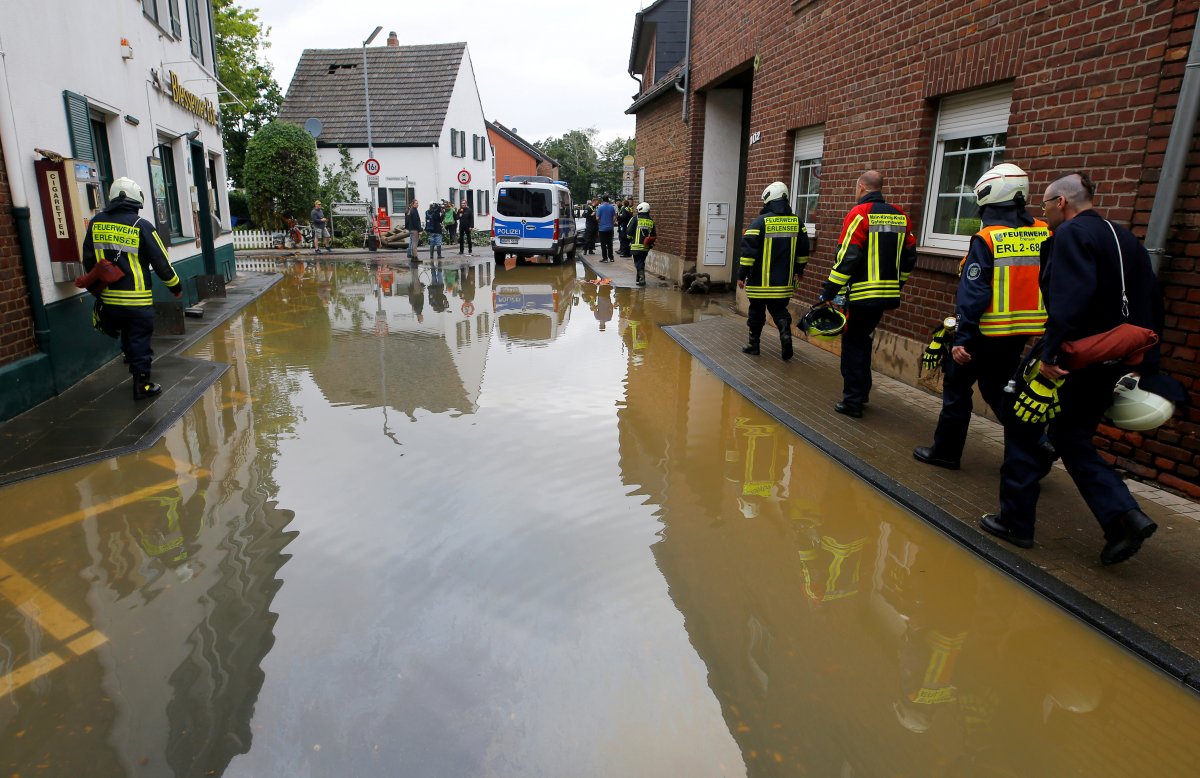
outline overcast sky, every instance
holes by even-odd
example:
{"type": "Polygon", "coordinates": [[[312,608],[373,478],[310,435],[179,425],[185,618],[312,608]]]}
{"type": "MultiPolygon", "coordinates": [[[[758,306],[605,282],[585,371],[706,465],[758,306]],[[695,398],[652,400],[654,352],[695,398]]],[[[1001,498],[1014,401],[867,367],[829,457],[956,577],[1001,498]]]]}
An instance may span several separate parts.
{"type": "Polygon", "coordinates": [[[627,73],[634,17],[651,0],[603,0],[594,3],[575,0],[338,0],[238,0],[243,7],[259,9],[261,19],[270,29],[271,46],[265,53],[285,94],[300,56],[305,48],[339,48],[359,46],[378,24],[384,28],[371,46],[385,46],[388,32],[396,31],[402,46],[465,41],[472,60],[486,118],[516,129],[528,141],[539,141],[579,128],[596,127],[602,141],[634,134],[634,117],[623,114],[638,87],[627,73]]]}

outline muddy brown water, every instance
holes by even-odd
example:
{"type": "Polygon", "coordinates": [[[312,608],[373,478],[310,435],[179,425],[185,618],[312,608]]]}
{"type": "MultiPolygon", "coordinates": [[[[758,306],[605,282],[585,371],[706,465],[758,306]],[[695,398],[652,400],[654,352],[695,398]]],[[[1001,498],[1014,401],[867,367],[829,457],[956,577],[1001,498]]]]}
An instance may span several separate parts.
{"type": "Polygon", "coordinates": [[[591,285],[577,267],[500,266],[476,259],[437,268],[316,263],[288,266],[285,281],[191,352],[232,367],[154,449],[0,489],[0,767],[5,775],[122,776],[933,776],[1194,775],[1200,752],[1198,699],[1131,655],[999,574],[875,491],[730,390],[657,328],[715,314],[723,303],[662,290],[638,291],[591,285]]]}

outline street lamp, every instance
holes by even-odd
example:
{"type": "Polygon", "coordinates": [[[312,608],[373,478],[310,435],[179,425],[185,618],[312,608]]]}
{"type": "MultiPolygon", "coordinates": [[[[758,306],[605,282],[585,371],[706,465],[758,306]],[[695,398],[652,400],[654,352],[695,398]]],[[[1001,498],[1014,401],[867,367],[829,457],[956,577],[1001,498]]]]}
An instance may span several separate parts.
{"type": "MultiPolygon", "coordinates": [[[[368,158],[374,158],[370,108],[368,62],[366,50],[368,46],[382,30],[382,26],[377,26],[371,34],[362,43],[366,123],[368,146],[368,158]]],[[[371,228],[371,235],[375,236],[375,214],[377,206],[377,184],[369,184],[371,212],[368,216],[368,222],[371,228]]]]}

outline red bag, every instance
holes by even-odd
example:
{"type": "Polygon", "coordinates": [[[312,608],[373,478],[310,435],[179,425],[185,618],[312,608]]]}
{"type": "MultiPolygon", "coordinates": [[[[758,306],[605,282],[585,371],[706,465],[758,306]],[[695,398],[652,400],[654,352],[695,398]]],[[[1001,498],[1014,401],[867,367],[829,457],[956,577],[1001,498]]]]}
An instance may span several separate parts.
{"type": "Polygon", "coordinates": [[[85,289],[94,294],[98,294],[112,284],[124,277],[124,271],[116,264],[106,259],[100,258],[90,272],[74,280],[74,284],[79,288],[85,289]]]}
{"type": "Polygon", "coordinates": [[[1061,347],[1062,366],[1068,370],[1076,370],[1103,363],[1137,366],[1142,362],[1144,352],[1156,345],[1159,339],[1154,331],[1128,323],[1123,323],[1105,332],[1073,341],[1063,343],[1061,347]]]}

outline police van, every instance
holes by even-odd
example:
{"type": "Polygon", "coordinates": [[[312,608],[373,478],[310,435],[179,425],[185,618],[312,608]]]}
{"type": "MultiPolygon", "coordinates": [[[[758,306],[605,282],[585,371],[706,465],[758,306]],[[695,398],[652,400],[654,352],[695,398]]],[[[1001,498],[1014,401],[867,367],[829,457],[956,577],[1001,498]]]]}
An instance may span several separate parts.
{"type": "Polygon", "coordinates": [[[507,256],[514,255],[518,257],[547,256],[557,265],[565,259],[574,260],[578,231],[573,217],[570,192],[564,181],[556,181],[544,176],[505,176],[503,181],[496,185],[491,244],[497,262],[502,263],[507,256]]]}

